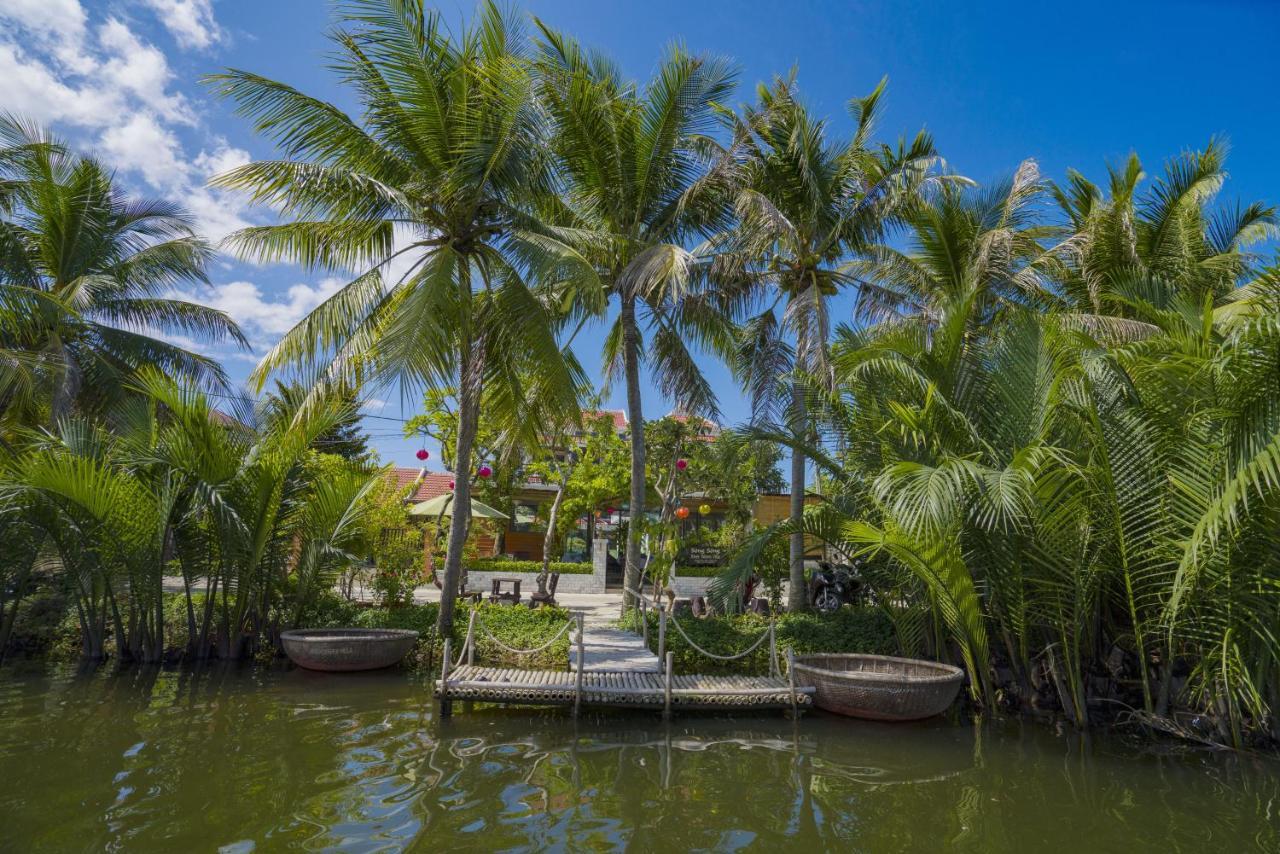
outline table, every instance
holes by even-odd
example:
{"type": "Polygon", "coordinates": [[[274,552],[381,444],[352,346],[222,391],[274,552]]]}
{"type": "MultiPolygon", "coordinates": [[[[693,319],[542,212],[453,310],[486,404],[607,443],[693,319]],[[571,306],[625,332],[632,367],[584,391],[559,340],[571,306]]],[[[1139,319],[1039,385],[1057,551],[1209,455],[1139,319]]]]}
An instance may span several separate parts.
{"type": "Polygon", "coordinates": [[[520,588],[521,582],[520,578],[504,577],[494,577],[491,582],[492,587],[490,597],[491,603],[508,602],[512,604],[518,604],[521,598],[520,588]],[[503,592],[503,584],[511,585],[511,592],[503,592]]]}

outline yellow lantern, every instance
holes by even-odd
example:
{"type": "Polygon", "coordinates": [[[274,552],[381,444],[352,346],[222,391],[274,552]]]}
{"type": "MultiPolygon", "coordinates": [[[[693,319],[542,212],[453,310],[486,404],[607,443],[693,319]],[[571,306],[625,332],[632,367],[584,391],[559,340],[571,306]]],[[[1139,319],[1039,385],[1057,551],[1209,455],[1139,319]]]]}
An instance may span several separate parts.
{"type": "Polygon", "coordinates": [[[709,504],[703,504],[699,506],[698,511],[702,516],[706,516],[710,514],[712,509],[709,504]]]}

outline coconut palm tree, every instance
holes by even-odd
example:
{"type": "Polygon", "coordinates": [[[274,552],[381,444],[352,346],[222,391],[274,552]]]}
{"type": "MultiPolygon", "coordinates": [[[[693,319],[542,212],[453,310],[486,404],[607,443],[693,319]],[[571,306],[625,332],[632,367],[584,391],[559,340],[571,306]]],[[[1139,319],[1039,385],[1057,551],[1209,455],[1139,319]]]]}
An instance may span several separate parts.
{"type": "Polygon", "coordinates": [[[220,186],[243,190],[278,209],[281,223],[242,231],[230,237],[228,245],[245,257],[298,262],[307,267],[355,272],[350,282],[293,328],[262,361],[253,377],[260,386],[272,372],[299,367],[316,384],[349,387],[364,383],[457,389],[459,424],[453,456],[457,477],[439,622],[442,634],[450,629],[470,519],[472,448],[483,399],[497,405],[525,398],[530,366],[541,397],[559,395],[561,412],[575,407],[579,381],[556,341],[553,309],[576,298],[561,285],[577,280],[544,278],[534,285],[524,276],[530,262],[553,267],[552,246],[521,242],[530,225],[530,200],[547,186],[543,116],[535,100],[533,73],[520,24],[488,2],[455,39],[446,32],[438,14],[401,0],[355,0],[341,4],[334,66],[362,109],[359,118],[282,83],[236,69],[209,78],[213,87],[282,149],[283,159],[250,163],[216,179],[220,186]]]}
{"type": "Polygon", "coordinates": [[[53,419],[64,417],[75,407],[99,411],[118,399],[130,375],[149,364],[204,387],[226,388],[226,378],[218,361],[162,339],[162,335],[194,336],[212,342],[228,341],[248,346],[238,327],[224,312],[169,296],[176,287],[207,281],[205,268],[212,251],[193,231],[191,218],[174,203],[127,198],[115,185],[111,174],[98,162],[69,153],[64,145],[38,126],[0,114],[0,362],[0,391],[5,409],[28,409],[24,420],[30,421],[32,405],[45,406],[53,419]]]}
{"type": "Polygon", "coordinates": [[[1118,341],[1156,332],[1156,326],[1146,322],[1148,309],[1167,309],[1177,297],[1219,305],[1232,298],[1236,289],[1259,271],[1259,257],[1251,248],[1277,234],[1276,208],[1260,203],[1223,205],[1216,202],[1225,180],[1226,145],[1215,138],[1201,151],[1188,151],[1170,160],[1146,193],[1142,189],[1145,172],[1136,154],[1131,154],[1121,169],[1109,168],[1108,195],[1074,169],[1063,184],[1050,184],[1050,190],[1073,234],[1055,258],[1056,309],[1078,313],[1092,330],[1107,329],[1118,341]]]}
{"type": "Polygon", "coordinates": [[[726,160],[705,134],[714,127],[718,103],[732,91],[735,76],[728,61],[672,47],[662,59],[652,79],[642,87],[626,80],[614,63],[539,22],[542,38],[538,62],[543,100],[554,127],[553,149],[558,159],[564,194],[552,202],[548,237],[572,249],[575,257],[595,272],[608,298],[617,300],[618,312],[606,337],[604,359],[608,376],[623,376],[630,429],[631,474],[624,586],[635,590],[641,579],[640,547],[645,515],[646,449],[640,382],[642,369],[649,368],[660,391],[688,412],[714,416],[716,396],[697,365],[696,349],[725,351],[736,298],[726,290],[709,286],[705,274],[715,258],[687,246],[700,236],[728,224],[726,160]]]}
{"type": "MultiPolygon", "coordinates": [[[[850,110],[857,127],[851,140],[832,141],[825,121],[814,116],[800,100],[793,75],[759,87],[757,103],[730,118],[738,167],[736,209],[741,221],[725,240],[732,262],[722,264],[730,278],[744,278],[768,294],[766,309],[746,323],[734,366],[751,396],[755,422],[772,421],[781,398],[786,396],[789,427],[804,446],[813,426],[805,411],[802,376],[829,379],[830,300],[842,289],[861,285],[857,273],[846,265],[850,257],[877,241],[904,205],[917,193],[938,161],[931,139],[923,133],[896,150],[870,143],[885,80],[868,96],[851,101],[850,110]],[[782,387],[788,372],[797,376],[788,389],[782,387]]],[[[807,607],[803,536],[797,532],[791,540],[788,608],[798,611],[807,607]]],[[[791,464],[791,515],[797,526],[805,507],[806,455],[793,449],[791,464]]]]}

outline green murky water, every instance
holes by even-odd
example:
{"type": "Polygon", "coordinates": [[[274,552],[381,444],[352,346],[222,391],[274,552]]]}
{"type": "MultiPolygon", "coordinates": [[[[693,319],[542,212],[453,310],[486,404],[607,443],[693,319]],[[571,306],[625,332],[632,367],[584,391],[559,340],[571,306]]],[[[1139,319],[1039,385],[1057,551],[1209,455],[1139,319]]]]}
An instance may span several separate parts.
{"type": "Polygon", "coordinates": [[[1113,738],[1088,740],[1030,723],[977,727],[942,721],[892,727],[810,714],[796,724],[781,718],[683,718],[667,726],[650,715],[593,715],[576,722],[561,713],[459,708],[451,720],[440,721],[424,683],[399,672],[335,676],[244,668],[77,674],[74,669],[26,671],[0,668],[0,850],[22,851],[529,850],[773,850],[1043,852],[1280,850],[1280,766],[1268,760],[1218,754],[1158,751],[1113,738]]]}

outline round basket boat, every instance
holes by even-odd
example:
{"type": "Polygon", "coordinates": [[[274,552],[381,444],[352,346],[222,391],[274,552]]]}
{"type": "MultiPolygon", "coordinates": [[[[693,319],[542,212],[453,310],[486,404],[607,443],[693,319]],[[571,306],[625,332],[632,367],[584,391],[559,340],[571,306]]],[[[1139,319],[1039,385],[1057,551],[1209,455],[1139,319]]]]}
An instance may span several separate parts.
{"type": "Polygon", "coordinates": [[[885,721],[904,721],[921,719],[940,714],[948,708],[956,698],[963,680],[963,671],[951,665],[915,659],[859,654],[814,654],[794,657],[796,684],[815,687],[814,702],[818,708],[848,716],[885,721]]]}
{"type": "Polygon", "coordinates": [[[285,652],[294,663],[303,668],[321,671],[340,672],[379,669],[396,664],[413,648],[419,633],[411,630],[395,629],[302,629],[283,632],[281,638],[285,652]]]}

